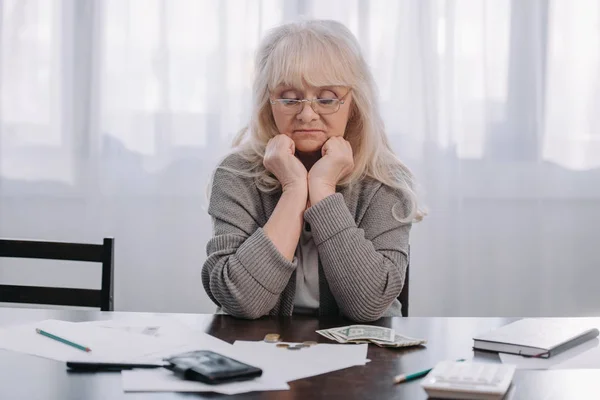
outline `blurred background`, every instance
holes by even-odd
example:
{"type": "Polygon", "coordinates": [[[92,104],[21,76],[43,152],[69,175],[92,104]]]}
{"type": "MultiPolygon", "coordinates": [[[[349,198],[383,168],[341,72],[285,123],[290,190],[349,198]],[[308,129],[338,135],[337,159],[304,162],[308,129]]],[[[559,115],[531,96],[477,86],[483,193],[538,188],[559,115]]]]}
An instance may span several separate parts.
{"type": "MultiPolygon", "coordinates": [[[[233,137],[249,118],[254,53],[264,32],[277,25],[303,17],[341,20],[356,35],[379,86],[380,109],[396,153],[414,170],[430,215],[411,232],[411,316],[587,316],[600,314],[600,234],[600,1],[594,0],[144,0],[0,0],[0,237],[99,242],[106,236],[115,236],[115,310],[213,313],[215,309],[201,285],[201,270],[212,228],[207,212],[206,185],[215,166],[228,151],[233,137]]],[[[99,287],[100,268],[68,263],[0,259],[1,283],[99,287]]]]}

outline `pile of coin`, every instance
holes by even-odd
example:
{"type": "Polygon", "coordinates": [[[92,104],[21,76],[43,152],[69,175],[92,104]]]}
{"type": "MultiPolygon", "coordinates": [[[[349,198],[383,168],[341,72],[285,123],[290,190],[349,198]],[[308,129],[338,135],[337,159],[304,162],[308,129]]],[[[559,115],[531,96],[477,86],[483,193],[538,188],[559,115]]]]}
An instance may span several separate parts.
{"type": "Polygon", "coordinates": [[[264,341],[268,343],[276,343],[280,341],[280,335],[278,334],[272,333],[265,335],[264,341]]]}
{"type": "Polygon", "coordinates": [[[299,350],[313,346],[317,345],[317,342],[313,341],[306,341],[302,343],[293,344],[283,343],[279,343],[281,338],[279,334],[270,333],[265,336],[264,341],[268,343],[275,343],[277,348],[280,348],[290,350],[299,350]]]}

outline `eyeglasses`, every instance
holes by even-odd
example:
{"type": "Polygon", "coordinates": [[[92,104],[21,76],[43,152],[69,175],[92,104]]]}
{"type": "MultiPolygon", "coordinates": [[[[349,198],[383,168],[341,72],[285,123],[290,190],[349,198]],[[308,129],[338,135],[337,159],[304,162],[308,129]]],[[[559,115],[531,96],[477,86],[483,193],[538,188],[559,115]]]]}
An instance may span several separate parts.
{"type": "Polygon", "coordinates": [[[270,99],[270,104],[276,105],[278,109],[285,114],[298,114],[302,111],[304,107],[303,103],[309,103],[314,112],[321,115],[333,114],[340,109],[341,105],[345,103],[345,99],[352,90],[351,88],[345,95],[340,98],[326,99],[317,98],[313,99],[270,99]]]}

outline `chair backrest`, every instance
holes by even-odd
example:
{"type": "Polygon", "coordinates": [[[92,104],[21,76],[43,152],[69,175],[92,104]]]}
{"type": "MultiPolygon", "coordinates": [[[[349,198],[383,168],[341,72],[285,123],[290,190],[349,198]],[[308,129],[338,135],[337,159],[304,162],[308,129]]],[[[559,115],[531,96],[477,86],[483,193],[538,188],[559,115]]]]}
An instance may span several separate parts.
{"type": "Polygon", "coordinates": [[[0,239],[0,257],[36,259],[59,260],[93,262],[102,264],[101,290],[93,289],[63,288],[14,285],[0,285],[0,302],[24,303],[92,307],[99,307],[103,311],[113,311],[113,303],[114,238],[104,238],[103,244],[70,243],[29,240],[22,240],[0,239]]]}
{"type": "Polygon", "coordinates": [[[408,317],[409,315],[409,266],[407,266],[405,277],[404,285],[398,298],[401,304],[401,309],[403,317],[408,317]]]}
{"type": "Polygon", "coordinates": [[[401,310],[403,317],[409,317],[409,287],[410,253],[410,246],[409,248],[408,262],[406,270],[404,283],[403,287],[398,297],[401,304],[401,310]]]}

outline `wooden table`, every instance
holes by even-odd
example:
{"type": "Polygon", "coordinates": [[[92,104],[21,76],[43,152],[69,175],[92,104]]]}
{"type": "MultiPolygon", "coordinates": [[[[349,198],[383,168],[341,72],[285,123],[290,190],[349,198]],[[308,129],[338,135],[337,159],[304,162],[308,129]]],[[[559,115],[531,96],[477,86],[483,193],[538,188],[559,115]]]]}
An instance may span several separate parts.
{"type": "MultiPolygon", "coordinates": [[[[431,367],[441,360],[473,357],[479,361],[500,362],[496,354],[472,352],[472,335],[506,324],[515,319],[491,318],[390,318],[378,321],[376,325],[391,327],[410,336],[428,338],[428,347],[402,350],[369,346],[368,357],[371,362],[364,365],[292,382],[290,391],[252,393],[231,397],[249,399],[304,399],[327,398],[354,399],[423,399],[427,398],[418,381],[397,385],[392,385],[392,378],[399,373],[416,371],[431,367]]],[[[68,374],[63,363],[8,351],[0,350],[0,399],[45,399],[91,399],[161,399],[226,397],[218,394],[136,393],[123,393],[119,373],[68,374]]],[[[315,333],[315,330],[350,324],[347,320],[335,318],[315,319],[306,317],[280,318],[265,318],[254,321],[246,321],[220,315],[178,314],[186,322],[228,342],[238,340],[260,340],[268,333],[280,333],[285,341],[299,341],[314,340],[327,343],[331,342],[315,333]]],[[[513,399],[567,399],[600,398],[600,370],[556,370],[552,371],[517,371],[513,382],[516,388],[513,399]]],[[[136,313],[81,311],[43,310],[0,308],[0,327],[18,323],[24,323],[47,319],[82,321],[131,318],[137,315],[161,315],[136,313]]],[[[600,318],[593,321],[600,326],[600,318]]]]}

